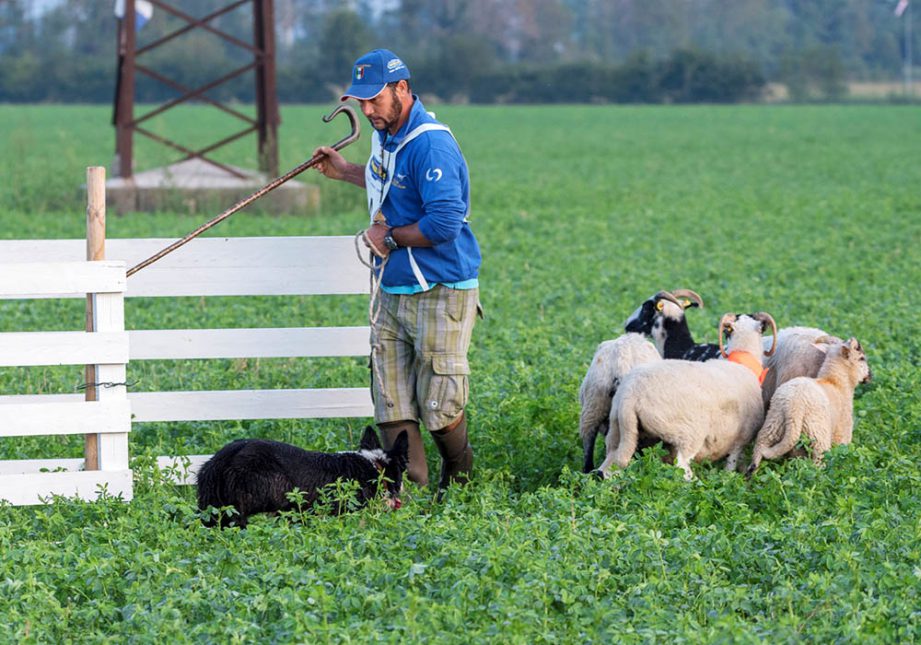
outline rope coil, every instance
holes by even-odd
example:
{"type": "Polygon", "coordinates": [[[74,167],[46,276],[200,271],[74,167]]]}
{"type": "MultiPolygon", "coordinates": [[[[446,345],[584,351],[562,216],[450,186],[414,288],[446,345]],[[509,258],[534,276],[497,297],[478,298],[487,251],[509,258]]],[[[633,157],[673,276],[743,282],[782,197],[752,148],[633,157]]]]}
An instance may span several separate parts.
{"type": "Polygon", "coordinates": [[[389,255],[381,256],[375,252],[375,248],[366,235],[368,230],[364,229],[355,234],[354,241],[357,256],[362,265],[369,269],[370,279],[370,292],[368,317],[372,333],[371,352],[370,359],[373,379],[377,382],[379,391],[384,398],[385,403],[388,407],[392,407],[392,401],[385,391],[381,377],[379,364],[376,359],[380,349],[379,340],[374,332],[381,308],[380,292],[385,269],[389,259],[389,255]],[[368,248],[368,261],[363,257],[359,243],[360,239],[368,248]],[[374,265],[374,256],[380,257],[380,265],[374,265]]]}

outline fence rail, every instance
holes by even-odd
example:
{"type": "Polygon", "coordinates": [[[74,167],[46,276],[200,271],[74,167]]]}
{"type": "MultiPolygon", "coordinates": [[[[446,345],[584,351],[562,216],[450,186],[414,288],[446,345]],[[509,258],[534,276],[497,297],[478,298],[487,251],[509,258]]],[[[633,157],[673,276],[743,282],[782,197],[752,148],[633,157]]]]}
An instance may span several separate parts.
{"type": "MultiPolygon", "coordinates": [[[[104,319],[95,332],[11,332],[0,335],[0,366],[97,364],[97,380],[124,383],[128,361],[159,360],[368,356],[369,348],[368,326],[159,330],[125,330],[125,316],[130,322],[131,306],[124,299],[143,297],[277,296],[369,294],[368,270],[357,259],[352,236],[331,237],[199,238],[125,281],[124,266],[131,266],[171,243],[172,239],[105,239],[106,262],[85,262],[85,240],[0,240],[0,299],[71,298],[96,293],[95,317],[104,319]]],[[[98,389],[99,402],[85,401],[80,394],[0,395],[0,436],[30,436],[48,434],[99,434],[100,471],[84,471],[83,459],[55,459],[0,462],[0,496],[16,504],[34,503],[52,493],[93,499],[99,485],[105,484],[112,493],[131,497],[127,436],[132,422],[166,422],[307,418],[371,417],[374,411],[368,388],[127,392],[124,386],[98,389]],[[112,436],[125,436],[124,449],[113,454],[112,436]],[[61,469],[66,472],[37,473],[41,469],[61,469]]],[[[191,484],[199,467],[210,455],[159,456],[160,467],[176,468],[176,481],[191,484]]]]}
{"type": "MultiPolygon", "coordinates": [[[[0,460],[0,498],[17,505],[36,504],[54,495],[76,496],[85,499],[96,499],[102,490],[129,500],[133,495],[132,479],[128,461],[128,437],[131,427],[131,408],[123,384],[109,389],[96,401],[86,401],[81,397],[61,402],[43,402],[33,397],[6,396],[0,410],[0,436],[13,437],[55,435],[92,435],[98,439],[99,470],[77,472],[48,472],[62,467],[60,460],[0,460]]],[[[97,332],[0,332],[0,367],[23,367],[57,365],[94,365],[99,376],[123,383],[129,356],[128,335],[124,330],[124,294],[126,283],[125,262],[33,262],[0,264],[0,298],[29,299],[57,294],[85,297],[90,294],[96,312],[97,332]]]]}

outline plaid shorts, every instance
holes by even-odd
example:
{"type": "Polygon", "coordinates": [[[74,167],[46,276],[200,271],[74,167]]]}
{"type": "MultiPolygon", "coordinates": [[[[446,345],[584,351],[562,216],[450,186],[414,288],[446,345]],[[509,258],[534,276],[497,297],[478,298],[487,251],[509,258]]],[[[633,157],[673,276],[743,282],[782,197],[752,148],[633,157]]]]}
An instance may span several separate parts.
{"type": "Polygon", "coordinates": [[[372,396],[375,408],[375,421],[379,423],[421,419],[427,430],[439,430],[451,424],[463,411],[469,396],[467,355],[478,306],[478,288],[458,290],[436,284],[430,291],[408,295],[397,295],[379,291],[380,311],[371,329],[372,359],[372,396]]]}

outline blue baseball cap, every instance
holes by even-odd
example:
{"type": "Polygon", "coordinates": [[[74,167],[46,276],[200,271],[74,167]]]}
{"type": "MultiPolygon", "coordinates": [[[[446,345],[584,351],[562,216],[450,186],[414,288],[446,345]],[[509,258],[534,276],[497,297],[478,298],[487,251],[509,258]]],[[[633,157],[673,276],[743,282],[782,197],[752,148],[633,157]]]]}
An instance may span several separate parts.
{"type": "Polygon", "coordinates": [[[376,49],[358,58],[353,66],[351,85],[340,98],[341,102],[351,97],[362,100],[372,99],[378,95],[388,83],[410,78],[409,69],[397,55],[387,49],[376,49]]]}

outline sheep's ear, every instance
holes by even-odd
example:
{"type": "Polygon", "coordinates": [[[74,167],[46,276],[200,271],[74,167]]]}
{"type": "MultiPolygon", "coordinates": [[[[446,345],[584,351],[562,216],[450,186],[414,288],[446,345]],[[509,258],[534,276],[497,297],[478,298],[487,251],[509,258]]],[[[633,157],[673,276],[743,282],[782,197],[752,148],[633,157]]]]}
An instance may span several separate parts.
{"type": "Polygon", "coordinates": [[[861,346],[859,342],[856,337],[852,337],[848,339],[847,344],[850,348],[856,351],[863,351],[861,346]]]}
{"type": "Polygon", "coordinates": [[[372,426],[368,425],[365,429],[360,442],[360,450],[371,450],[380,449],[381,445],[378,437],[372,426]]]}
{"type": "Polygon", "coordinates": [[[699,304],[687,298],[682,298],[680,301],[683,309],[687,309],[693,307],[699,307],[699,304]]]}

